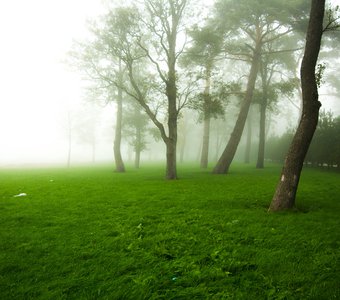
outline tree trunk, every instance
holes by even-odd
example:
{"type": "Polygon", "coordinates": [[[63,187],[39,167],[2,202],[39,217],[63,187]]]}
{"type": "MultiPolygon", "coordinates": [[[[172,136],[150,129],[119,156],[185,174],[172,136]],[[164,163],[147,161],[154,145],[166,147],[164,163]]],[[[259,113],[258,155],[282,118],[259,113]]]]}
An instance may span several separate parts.
{"type": "Polygon", "coordinates": [[[138,148],[135,153],[135,162],[134,164],[136,169],[139,169],[140,165],[140,158],[141,152],[138,148]]]}
{"type": "Polygon", "coordinates": [[[204,93],[203,95],[204,97],[204,115],[203,136],[202,149],[200,167],[203,168],[207,168],[208,166],[209,148],[210,132],[210,128],[211,118],[210,113],[211,107],[210,109],[211,104],[210,95],[210,88],[211,80],[210,82],[211,72],[211,64],[207,63],[206,69],[206,73],[204,93]]]}
{"type": "Polygon", "coordinates": [[[210,124],[211,122],[210,117],[204,118],[203,133],[202,149],[201,156],[200,167],[203,168],[207,168],[208,166],[209,147],[210,133],[210,124]]]}
{"type": "Polygon", "coordinates": [[[125,172],[125,168],[121,154],[121,141],[122,121],[122,94],[122,90],[118,89],[117,103],[116,122],[115,134],[114,145],[114,156],[116,168],[116,172],[125,172]]]}
{"type": "Polygon", "coordinates": [[[140,165],[140,157],[142,149],[142,138],[141,129],[138,125],[136,128],[136,132],[135,149],[135,162],[134,164],[136,169],[139,169],[140,165]]]}
{"type": "Polygon", "coordinates": [[[177,179],[177,165],[176,161],[177,135],[177,119],[178,115],[177,108],[177,95],[176,78],[174,66],[169,70],[169,78],[166,87],[166,92],[168,99],[168,138],[166,142],[166,160],[167,158],[166,167],[166,179],[172,180],[173,179],[177,179]]]}
{"type": "Polygon", "coordinates": [[[242,135],[247,117],[248,113],[251,103],[254,89],[259,66],[261,46],[263,46],[259,40],[256,44],[256,47],[254,51],[253,56],[250,72],[248,80],[246,94],[240,109],[239,115],[228,143],[226,147],[212,172],[215,174],[223,174],[227,173],[231,163],[234,157],[242,135]]]}
{"type": "Polygon", "coordinates": [[[304,160],[314,133],[317,125],[319,112],[321,104],[318,100],[318,92],[315,74],[315,68],[319,53],[323,29],[323,21],[325,5],[325,0],[312,0],[309,24],[307,31],[305,51],[301,67],[301,83],[303,98],[303,107],[301,119],[299,125],[289,149],[285,161],[281,174],[280,180],[268,211],[276,211],[294,208],[297,189],[304,160]]]}
{"type": "Polygon", "coordinates": [[[186,133],[183,133],[182,139],[181,140],[180,149],[179,153],[180,151],[180,163],[183,163],[184,161],[185,148],[186,144],[186,133]]]}
{"type": "MultiPolygon", "coordinates": [[[[264,98],[263,98],[261,103],[260,104],[260,124],[259,137],[259,141],[258,156],[257,161],[256,168],[260,169],[264,168],[264,162],[265,144],[265,140],[266,136],[265,132],[266,114],[266,104],[267,100],[264,98]]],[[[266,95],[262,96],[265,97],[265,96],[266,95]]]]}
{"type": "Polygon", "coordinates": [[[248,164],[250,163],[250,158],[251,146],[252,130],[251,117],[249,113],[247,121],[247,137],[246,141],[245,156],[245,163],[248,164]]]}

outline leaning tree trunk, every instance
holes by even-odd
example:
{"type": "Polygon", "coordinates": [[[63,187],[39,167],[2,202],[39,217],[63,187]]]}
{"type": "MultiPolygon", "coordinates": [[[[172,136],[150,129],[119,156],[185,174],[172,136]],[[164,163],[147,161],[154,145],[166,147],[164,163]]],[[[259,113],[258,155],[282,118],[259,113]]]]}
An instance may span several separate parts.
{"type": "Polygon", "coordinates": [[[125,168],[121,154],[121,141],[122,121],[122,90],[118,89],[117,103],[116,122],[115,136],[114,143],[114,156],[116,168],[116,172],[125,172],[125,168]]]}
{"type": "Polygon", "coordinates": [[[251,103],[254,89],[259,66],[261,47],[262,45],[260,41],[258,41],[254,50],[252,62],[249,76],[247,86],[246,94],[241,107],[237,120],[230,138],[228,143],[225,149],[213,170],[213,174],[223,174],[227,173],[231,163],[234,157],[242,135],[251,103]]]}
{"type": "Polygon", "coordinates": [[[317,125],[319,112],[321,104],[318,100],[318,92],[315,74],[315,68],[319,53],[323,29],[323,21],[325,5],[325,0],[312,0],[309,24],[307,31],[305,51],[301,67],[301,83],[303,99],[303,107],[302,114],[299,125],[296,132],[287,154],[278,185],[270,206],[268,211],[276,211],[294,208],[297,189],[304,160],[314,133],[317,125]]]}

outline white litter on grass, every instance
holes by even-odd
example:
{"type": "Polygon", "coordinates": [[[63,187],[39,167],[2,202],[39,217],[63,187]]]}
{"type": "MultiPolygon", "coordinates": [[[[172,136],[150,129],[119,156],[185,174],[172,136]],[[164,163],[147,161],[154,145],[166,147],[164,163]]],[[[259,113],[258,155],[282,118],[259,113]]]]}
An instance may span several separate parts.
{"type": "Polygon", "coordinates": [[[25,193],[21,193],[13,196],[14,197],[23,197],[28,195],[25,193]]]}

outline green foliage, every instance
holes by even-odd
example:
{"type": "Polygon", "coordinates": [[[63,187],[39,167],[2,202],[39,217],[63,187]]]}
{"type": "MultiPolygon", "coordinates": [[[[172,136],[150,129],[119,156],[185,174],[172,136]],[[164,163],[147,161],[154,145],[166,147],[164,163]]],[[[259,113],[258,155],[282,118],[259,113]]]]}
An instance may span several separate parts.
{"type": "Polygon", "coordinates": [[[275,162],[283,162],[288,151],[291,142],[294,135],[294,130],[291,129],[289,130],[279,137],[277,136],[273,136],[269,138],[267,142],[267,146],[265,150],[265,158],[271,160],[275,162]]]}
{"type": "MultiPolygon", "coordinates": [[[[306,157],[304,162],[317,166],[323,166],[324,164],[329,167],[336,166],[340,167],[340,117],[334,117],[332,113],[330,112],[321,111],[319,117],[319,121],[306,157]]],[[[282,162],[286,155],[290,144],[294,135],[295,130],[289,130],[280,137],[272,137],[268,139],[266,153],[266,158],[278,162],[282,162]]]]}
{"type": "Polygon", "coordinates": [[[319,89],[323,83],[325,83],[325,81],[323,79],[324,73],[326,68],[326,64],[324,63],[319,63],[316,68],[316,72],[315,77],[316,75],[316,82],[319,89]]]}
{"type": "Polygon", "coordinates": [[[69,169],[0,170],[1,191],[0,196],[0,299],[7,299],[336,299],[340,297],[339,280],[339,183],[339,174],[307,169],[302,173],[298,195],[299,211],[292,213],[268,214],[267,210],[281,166],[269,165],[267,169],[259,171],[242,165],[232,167],[229,176],[214,176],[190,166],[180,167],[181,180],[168,182],[162,179],[163,167],[151,166],[124,174],[113,173],[111,166],[73,168],[69,169]],[[27,197],[12,197],[21,192],[27,193],[27,197]]]}
{"type": "Polygon", "coordinates": [[[231,97],[236,94],[240,94],[240,84],[233,82],[227,84],[219,83],[213,91],[208,94],[204,93],[205,92],[200,93],[191,99],[188,104],[188,107],[195,110],[199,112],[199,121],[203,122],[204,118],[214,118],[216,119],[225,115],[225,110],[230,101],[231,97]]]}
{"type": "Polygon", "coordinates": [[[320,165],[327,164],[328,166],[337,165],[340,167],[340,117],[335,118],[331,112],[321,111],[319,117],[318,126],[315,133],[308,153],[307,154],[306,161],[307,161],[315,165],[320,165]]]}

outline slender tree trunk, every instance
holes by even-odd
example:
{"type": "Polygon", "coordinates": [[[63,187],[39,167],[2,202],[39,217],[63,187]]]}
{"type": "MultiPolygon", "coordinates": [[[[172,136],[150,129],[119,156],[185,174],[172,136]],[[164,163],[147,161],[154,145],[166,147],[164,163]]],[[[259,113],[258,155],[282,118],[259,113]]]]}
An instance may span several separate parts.
{"type": "Polygon", "coordinates": [[[166,88],[166,92],[168,99],[168,130],[169,134],[166,143],[166,179],[172,180],[173,179],[177,179],[177,165],[176,161],[177,161],[176,155],[177,147],[177,119],[178,115],[177,108],[177,92],[175,71],[174,67],[169,70],[169,77],[166,88]]]}
{"type": "Polygon", "coordinates": [[[265,131],[266,111],[266,102],[268,101],[264,98],[261,103],[260,106],[260,124],[259,137],[259,141],[258,156],[257,161],[256,168],[260,169],[264,168],[264,163],[265,143],[265,135],[266,137],[265,131]]]}
{"type": "Polygon", "coordinates": [[[210,133],[210,125],[211,121],[210,117],[208,117],[204,119],[203,127],[203,131],[202,150],[201,154],[200,167],[203,168],[207,168],[208,166],[209,147],[210,133]]]}
{"type": "Polygon", "coordinates": [[[122,121],[122,101],[123,99],[122,94],[122,90],[118,89],[117,103],[116,122],[115,134],[114,143],[114,156],[116,168],[116,172],[125,172],[125,168],[121,154],[121,141],[122,121]]]}
{"type": "Polygon", "coordinates": [[[251,145],[252,133],[252,129],[251,114],[248,115],[247,124],[247,136],[246,140],[245,157],[245,163],[248,164],[250,163],[250,159],[251,145]]]}
{"type": "Polygon", "coordinates": [[[204,95],[204,113],[203,132],[203,136],[202,149],[200,167],[203,168],[207,168],[208,166],[209,151],[210,129],[211,120],[210,111],[211,102],[210,97],[210,88],[211,80],[210,82],[211,72],[211,67],[209,63],[208,63],[206,67],[206,72],[205,85],[204,92],[203,97],[204,95]]]}
{"type": "Polygon", "coordinates": [[[185,148],[186,144],[186,135],[184,132],[181,140],[180,149],[180,163],[183,163],[184,161],[185,148]]]}
{"type": "Polygon", "coordinates": [[[187,116],[184,114],[182,118],[180,119],[179,128],[179,133],[180,133],[178,137],[179,149],[179,159],[180,163],[183,163],[184,159],[185,150],[187,134],[187,116]]]}
{"type": "Polygon", "coordinates": [[[266,137],[266,113],[268,101],[268,87],[271,79],[270,75],[268,79],[268,63],[262,60],[260,70],[262,86],[262,98],[260,104],[260,116],[259,137],[259,141],[258,156],[257,161],[256,168],[260,169],[264,168],[265,143],[266,137]]]}
{"type": "Polygon", "coordinates": [[[142,147],[142,138],[141,129],[138,125],[136,128],[136,133],[135,150],[135,162],[134,164],[136,169],[139,169],[140,165],[140,159],[142,147]]]}
{"type": "Polygon", "coordinates": [[[135,155],[135,164],[134,164],[136,169],[139,169],[140,167],[140,158],[141,152],[140,150],[136,150],[135,155]]]}
{"type": "Polygon", "coordinates": [[[303,107],[302,114],[299,125],[296,132],[287,154],[278,185],[270,206],[268,211],[276,211],[294,208],[297,189],[304,160],[314,133],[317,125],[319,112],[321,104],[318,100],[318,92],[315,74],[315,68],[319,53],[323,29],[323,21],[325,5],[325,0],[312,0],[309,24],[307,31],[305,51],[301,67],[301,81],[303,100],[303,107]]]}
{"type": "Polygon", "coordinates": [[[246,94],[240,109],[239,115],[228,143],[226,147],[212,172],[215,174],[224,174],[228,172],[231,163],[234,157],[242,135],[247,117],[248,113],[251,103],[254,89],[259,66],[260,57],[261,53],[260,54],[262,44],[259,40],[256,44],[256,47],[254,51],[253,56],[250,72],[248,80],[246,94]]]}

